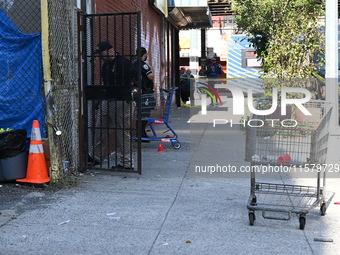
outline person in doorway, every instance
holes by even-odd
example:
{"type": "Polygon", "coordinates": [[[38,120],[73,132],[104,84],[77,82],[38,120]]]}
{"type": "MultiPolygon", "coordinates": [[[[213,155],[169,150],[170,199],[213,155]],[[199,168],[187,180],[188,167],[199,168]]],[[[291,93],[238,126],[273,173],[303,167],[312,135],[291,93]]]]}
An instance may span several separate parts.
{"type": "Polygon", "coordinates": [[[185,104],[186,104],[187,101],[189,101],[188,84],[189,78],[187,73],[185,67],[181,67],[179,74],[180,73],[179,91],[182,103],[185,104]]]}
{"type": "Polygon", "coordinates": [[[194,100],[195,81],[195,79],[190,69],[187,69],[186,71],[188,78],[188,90],[190,101],[190,105],[193,106],[194,106],[195,101],[194,100]]]}
{"type": "Polygon", "coordinates": [[[134,71],[131,62],[122,56],[115,52],[111,44],[111,43],[105,41],[98,43],[96,52],[94,53],[99,55],[103,62],[100,73],[103,85],[110,86],[114,86],[117,88],[110,99],[101,101],[100,109],[100,113],[97,117],[96,122],[94,145],[93,160],[101,162],[106,155],[110,152],[115,151],[117,160],[116,164],[112,168],[120,170],[127,169],[134,169],[133,159],[131,150],[132,146],[130,145],[131,139],[130,135],[132,118],[135,110],[135,102],[133,101],[131,96],[132,82],[134,75],[134,71]],[[115,146],[109,144],[112,137],[115,137],[114,142],[115,146]],[[115,134],[110,136],[110,130],[114,130],[115,134]]]}
{"type": "MultiPolygon", "coordinates": [[[[142,108],[141,110],[142,114],[142,118],[141,137],[144,138],[149,138],[146,131],[146,127],[148,123],[148,119],[150,116],[151,112],[156,106],[154,94],[154,74],[150,65],[146,63],[148,56],[146,48],[142,47],[141,46],[140,51],[141,61],[136,61],[134,64],[134,69],[138,71],[138,62],[141,66],[141,102],[142,108]]],[[[148,142],[150,140],[142,139],[142,142],[148,142]]],[[[136,53],[138,56],[138,48],[136,53]]],[[[138,80],[138,77],[135,78],[138,80]]]]}
{"type": "Polygon", "coordinates": [[[189,69],[185,70],[184,68],[184,72],[181,76],[181,81],[180,85],[181,93],[181,99],[183,104],[187,104],[187,101],[189,101],[190,93],[190,81],[188,71],[189,70],[191,74],[191,70],[189,69]]]}
{"type": "Polygon", "coordinates": [[[204,64],[202,63],[201,69],[199,70],[198,75],[201,76],[206,76],[206,68],[204,64]]]}
{"type": "Polygon", "coordinates": [[[179,89],[175,91],[176,95],[176,103],[177,107],[181,107],[182,96],[181,89],[183,81],[183,75],[184,75],[186,70],[185,67],[181,67],[179,73],[180,77],[179,75],[179,82],[178,87],[179,89]]]}
{"type": "Polygon", "coordinates": [[[180,77],[181,77],[185,74],[186,70],[185,67],[181,67],[180,70],[180,77]]]}
{"type": "MultiPolygon", "coordinates": [[[[222,69],[221,65],[216,63],[216,58],[212,57],[214,58],[211,58],[211,63],[207,65],[206,71],[206,75],[208,79],[208,84],[213,88],[215,88],[215,84],[217,83],[218,76],[222,74],[222,69]]],[[[211,105],[213,105],[213,101],[211,101],[211,105]]]]}

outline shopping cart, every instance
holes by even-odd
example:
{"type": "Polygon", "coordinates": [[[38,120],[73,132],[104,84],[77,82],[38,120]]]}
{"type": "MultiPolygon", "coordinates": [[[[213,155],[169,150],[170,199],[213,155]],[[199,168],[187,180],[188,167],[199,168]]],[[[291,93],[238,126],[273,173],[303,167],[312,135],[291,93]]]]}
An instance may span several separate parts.
{"type": "Polygon", "coordinates": [[[178,88],[176,87],[170,90],[166,90],[162,89],[160,104],[156,106],[155,98],[153,96],[151,97],[147,94],[142,94],[141,97],[142,101],[141,114],[142,120],[147,120],[153,135],[152,137],[146,138],[142,137],[141,140],[144,141],[151,141],[170,142],[175,149],[181,148],[181,144],[178,140],[178,136],[174,129],[170,126],[169,121],[171,111],[172,101],[174,93],[178,88]],[[154,126],[154,125],[165,124],[166,130],[162,132],[162,136],[158,134],[154,126]],[[149,113],[154,110],[154,114],[158,114],[162,116],[159,118],[150,118],[149,113]]]}
{"type": "MultiPolygon", "coordinates": [[[[306,221],[306,214],[319,205],[321,215],[324,216],[327,208],[325,184],[326,173],[324,166],[326,159],[330,117],[331,113],[331,108],[329,104],[323,101],[316,101],[304,104],[305,107],[311,111],[312,117],[303,116],[300,110],[291,106],[287,106],[287,116],[281,116],[276,112],[269,116],[251,116],[250,120],[255,127],[248,127],[246,135],[246,160],[251,162],[251,176],[250,195],[247,206],[250,226],[254,225],[255,217],[255,211],[262,211],[262,218],[280,220],[289,220],[294,213],[299,216],[299,228],[304,229],[306,221]],[[293,185],[287,184],[278,184],[267,182],[256,182],[256,174],[265,166],[278,166],[279,173],[283,166],[292,171],[318,166],[316,173],[316,186],[293,185]]],[[[257,109],[267,109],[271,104],[271,100],[265,99],[259,99],[257,102],[257,109]]]]}

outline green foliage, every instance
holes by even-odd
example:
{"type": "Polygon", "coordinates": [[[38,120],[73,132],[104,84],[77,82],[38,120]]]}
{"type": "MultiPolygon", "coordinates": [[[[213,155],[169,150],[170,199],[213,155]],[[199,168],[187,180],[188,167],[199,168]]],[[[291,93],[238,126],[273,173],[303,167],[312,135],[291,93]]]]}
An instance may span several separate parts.
{"type": "Polygon", "coordinates": [[[48,185],[45,187],[47,187],[54,190],[67,189],[72,188],[78,186],[81,182],[81,180],[79,176],[75,175],[67,175],[58,180],[59,181],[52,182],[48,185]]]}
{"type": "MultiPolygon", "coordinates": [[[[253,45],[257,54],[262,60],[266,78],[307,78],[312,77],[316,67],[316,63],[323,60],[315,57],[324,53],[324,40],[323,33],[319,31],[322,25],[318,22],[320,18],[324,16],[324,0],[319,1],[313,0],[231,0],[232,10],[238,15],[236,19],[238,27],[247,32],[248,39],[253,45]]],[[[268,90],[273,87],[272,81],[265,85],[268,90]]]]}

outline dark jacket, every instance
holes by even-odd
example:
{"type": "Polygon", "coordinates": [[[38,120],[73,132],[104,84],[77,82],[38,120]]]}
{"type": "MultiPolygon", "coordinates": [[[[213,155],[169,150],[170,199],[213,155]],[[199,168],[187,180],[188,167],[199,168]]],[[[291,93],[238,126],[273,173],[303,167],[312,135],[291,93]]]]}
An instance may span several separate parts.
{"type": "Polygon", "coordinates": [[[103,82],[103,84],[111,88],[106,91],[111,94],[113,99],[121,101],[132,101],[132,96],[131,92],[132,88],[132,82],[135,75],[135,71],[130,61],[122,56],[117,54],[113,60],[106,60],[103,64],[101,70],[101,75],[103,82]]]}
{"type": "Polygon", "coordinates": [[[209,64],[207,67],[206,74],[208,78],[218,78],[218,75],[222,74],[222,69],[220,65],[218,64],[209,64]]]}
{"type": "Polygon", "coordinates": [[[120,55],[116,55],[114,59],[113,60],[105,61],[102,66],[101,71],[101,76],[103,80],[104,85],[121,86],[126,86],[131,87],[131,83],[133,78],[135,74],[134,70],[130,61],[120,55]]]}

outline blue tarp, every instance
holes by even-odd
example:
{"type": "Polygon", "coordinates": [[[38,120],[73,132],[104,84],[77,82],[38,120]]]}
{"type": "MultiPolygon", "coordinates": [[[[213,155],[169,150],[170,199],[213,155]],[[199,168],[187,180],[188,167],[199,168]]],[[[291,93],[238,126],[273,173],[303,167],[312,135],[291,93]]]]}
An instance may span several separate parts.
{"type": "Polygon", "coordinates": [[[44,105],[43,94],[42,63],[41,34],[24,34],[18,29],[0,8],[0,128],[22,129],[26,129],[30,138],[33,120],[39,120],[41,128],[41,133],[43,136],[44,105]]]}

